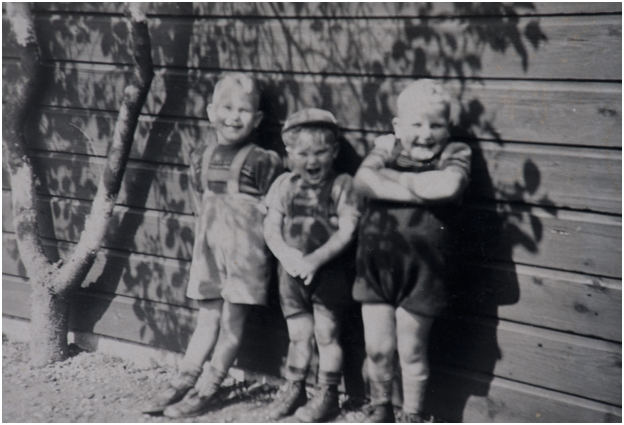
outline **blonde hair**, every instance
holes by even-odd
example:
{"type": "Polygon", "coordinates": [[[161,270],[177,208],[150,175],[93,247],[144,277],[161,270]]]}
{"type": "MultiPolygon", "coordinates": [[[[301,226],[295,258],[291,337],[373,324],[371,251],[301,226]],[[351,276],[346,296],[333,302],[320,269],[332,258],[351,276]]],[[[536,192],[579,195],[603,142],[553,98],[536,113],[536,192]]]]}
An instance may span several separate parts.
{"type": "Polygon", "coordinates": [[[242,73],[226,73],[221,76],[215,85],[212,97],[212,103],[218,103],[218,102],[223,94],[228,88],[235,87],[241,88],[243,92],[250,96],[252,99],[253,104],[256,110],[259,109],[260,97],[260,91],[257,83],[254,78],[242,73]]]}
{"type": "Polygon", "coordinates": [[[430,79],[419,79],[406,87],[399,95],[397,101],[397,112],[413,102],[441,105],[445,107],[448,121],[452,125],[459,125],[460,106],[458,98],[445,86],[441,82],[430,79]]]}

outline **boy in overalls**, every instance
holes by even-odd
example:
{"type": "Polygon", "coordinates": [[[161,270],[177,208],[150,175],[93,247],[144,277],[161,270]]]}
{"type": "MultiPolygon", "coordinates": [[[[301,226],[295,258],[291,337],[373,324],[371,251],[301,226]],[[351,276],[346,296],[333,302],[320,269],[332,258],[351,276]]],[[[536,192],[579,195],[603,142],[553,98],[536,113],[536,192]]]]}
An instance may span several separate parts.
{"type": "Polygon", "coordinates": [[[403,415],[407,422],[424,422],[423,404],[429,371],[427,348],[429,335],[434,318],[440,314],[447,301],[447,281],[453,258],[461,198],[468,184],[470,173],[471,151],[468,145],[450,140],[450,128],[458,121],[459,103],[441,82],[423,79],[410,84],[398,97],[398,115],[393,120],[394,134],[377,137],[374,148],[364,160],[354,178],[354,187],[369,199],[360,224],[357,260],[357,276],[353,290],[354,299],[362,303],[369,381],[373,408],[366,422],[394,422],[395,418],[391,402],[395,352],[398,350],[401,367],[403,391],[403,415]]]}
{"type": "Polygon", "coordinates": [[[194,202],[198,213],[187,297],[198,300],[199,308],[197,325],[177,374],[166,389],[145,412],[152,413],[164,412],[166,416],[174,418],[191,417],[203,414],[213,406],[216,393],[237,355],[249,306],[266,304],[270,270],[269,255],[262,232],[266,210],[262,201],[272,182],[283,170],[282,161],[276,153],[262,149],[253,143],[253,133],[264,116],[259,109],[259,92],[253,79],[243,74],[226,74],[216,83],[212,101],[206,109],[215,131],[200,150],[191,153],[191,180],[195,189],[194,202]],[[203,366],[212,353],[208,368],[199,380],[203,366]]]}
{"type": "Polygon", "coordinates": [[[265,222],[265,236],[268,246],[280,262],[279,283],[280,302],[287,324],[290,341],[287,359],[286,385],[269,408],[271,420],[294,414],[302,422],[323,422],[339,412],[337,387],[341,378],[343,354],[339,341],[342,313],[351,301],[350,289],[351,285],[345,265],[345,258],[341,255],[353,239],[359,216],[358,204],[352,186],[352,178],[347,174],[336,174],[333,170],[333,163],[338,153],[337,127],[335,117],[328,111],[310,108],[291,115],[284,125],[283,136],[289,158],[290,171],[277,178],[265,199],[269,210],[265,222]],[[315,340],[319,353],[318,390],[313,400],[307,402],[305,380],[313,352],[315,340]]]}

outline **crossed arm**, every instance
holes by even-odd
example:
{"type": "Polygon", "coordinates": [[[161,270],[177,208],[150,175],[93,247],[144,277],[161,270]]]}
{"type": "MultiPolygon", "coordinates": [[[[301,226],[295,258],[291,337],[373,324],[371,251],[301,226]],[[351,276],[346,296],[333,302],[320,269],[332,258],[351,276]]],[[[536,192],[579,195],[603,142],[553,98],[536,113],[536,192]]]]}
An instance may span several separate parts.
{"type": "Polygon", "coordinates": [[[462,172],[451,167],[443,170],[432,170],[419,173],[401,172],[383,167],[377,160],[369,160],[370,156],[362,164],[354,178],[354,188],[371,199],[405,202],[420,204],[431,204],[451,201],[460,196],[467,184],[467,179],[462,172]]]}

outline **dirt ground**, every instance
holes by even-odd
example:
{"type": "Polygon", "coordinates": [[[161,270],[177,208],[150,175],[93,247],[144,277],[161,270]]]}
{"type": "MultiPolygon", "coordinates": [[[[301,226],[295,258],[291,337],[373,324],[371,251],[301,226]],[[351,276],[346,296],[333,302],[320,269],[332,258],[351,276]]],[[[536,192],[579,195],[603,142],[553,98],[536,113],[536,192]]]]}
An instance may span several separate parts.
{"type": "MultiPolygon", "coordinates": [[[[73,345],[73,356],[67,360],[41,369],[32,368],[28,363],[28,343],[8,340],[3,333],[2,354],[2,422],[88,422],[92,423],[109,422],[134,423],[141,422],[268,422],[267,407],[277,390],[277,386],[255,382],[237,382],[228,377],[221,394],[222,407],[199,417],[174,421],[162,416],[151,416],[140,413],[140,408],[149,398],[164,388],[173,371],[161,367],[137,368],[132,363],[100,353],[82,352],[73,345]]],[[[342,396],[342,412],[334,422],[361,422],[365,416],[357,406],[342,396]]],[[[286,418],[281,422],[298,422],[294,417],[286,418]]]]}

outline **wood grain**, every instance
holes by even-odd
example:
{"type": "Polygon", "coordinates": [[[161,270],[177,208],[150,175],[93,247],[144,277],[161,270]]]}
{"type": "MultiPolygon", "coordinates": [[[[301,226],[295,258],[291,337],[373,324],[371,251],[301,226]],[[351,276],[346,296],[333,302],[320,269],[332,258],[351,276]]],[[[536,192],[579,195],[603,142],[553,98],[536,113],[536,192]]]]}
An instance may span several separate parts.
{"type": "MultiPolygon", "coordinates": [[[[425,3],[419,2],[403,3],[370,2],[368,3],[344,3],[339,5],[325,4],[311,4],[306,7],[292,3],[282,3],[277,5],[279,16],[314,16],[323,17],[330,16],[353,17],[384,17],[400,15],[406,17],[422,17],[422,15],[439,16],[469,15],[469,9],[458,8],[446,3],[425,3]]],[[[184,15],[190,12],[196,16],[232,15],[275,16],[276,11],[270,5],[262,3],[195,3],[191,6],[177,3],[158,2],[150,4],[148,10],[150,14],[161,15],[184,15]]],[[[616,2],[606,3],[596,2],[572,3],[548,2],[534,2],[517,5],[513,15],[566,14],[621,13],[622,9],[621,3],[616,2]]],[[[37,11],[89,12],[102,13],[123,13],[123,5],[118,3],[86,3],[82,4],[68,3],[36,3],[34,7],[37,11]]]]}
{"type": "Polygon", "coordinates": [[[522,265],[469,263],[462,266],[463,273],[453,291],[453,308],[458,311],[467,311],[476,315],[493,317],[516,322],[620,342],[622,338],[622,281],[618,280],[522,265]]]}
{"type": "Polygon", "coordinates": [[[463,256],[476,259],[480,262],[497,261],[518,263],[621,279],[621,217],[508,204],[466,206],[465,213],[466,226],[463,230],[466,240],[463,256]]]}
{"type": "MultiPolygon", "coordinates": [[[[194,301],[185,296],[186,292],[190,262],[183,260],[179,260],[104,248],[99,251],[93,265],[82,286],[92,291],[126,296],[143,300],[148,300],[180,306],[195,306],[194,301]]],[[[14,233],[3,233],[2,238],[2,273],[9,275],[23,277],[28,277],[26,270],[20,259],[14,233]]],[[[61,242],[49,239],[44,239],[43,246],[47,255],[55,261],[61,258],[67,260],[75,247],[75,243],[61,242]]]]}
{"type": "MultiPolygon", "coordinates": [[[[495,207],[467,206],[466,210],[467,222],[463,233],[471,237],[464,250],[465,257],[485,261],[514,262],[615,278],[621,277],[621,218],[596,214],[561,210],[557,211],[501,204],[499,213],[495,207]]],[[[183,260],[190,260],[194,228],[193,216],[118,206],[115,210],[103,246],[122,250],[183,260]]],[[[44,225],[41,230],[42,236],[72,242],[77,241],[90,206],[90,202],[43,196],[38,205],[44,225]]],[[[3,232],[13,232],[10,192],[3,190],[3,232]]]]}
{"type": "MultiPolygon", "coordinates": [[[[483,341],[482,335],[494,332],[501,351],[501,357],[495,364],[494,375],[516,381],[533,383],[542,387],[617,405],[621,394],[620,378],[621,374],[621,345],[501,321],[497,323],[488,321],[465,318],[459,327],[464,339],[469,338],[473,341],[483,341]]],[[[185,308],[124,297],[82,292],[74,305],[75,318],[72,324],[73,329],[92,332],[178,351],[186,347],[188,332],[192,332],[194,313],[185,308]]],[[[457,356],[455,351],[436,350],[434,345],[435,363],[441,363],[481,372],[492,372],[490,363],[477,350],[467,351],[461,356],[457,356]]],[[[23,283],[18,284],[6,279],[7,286],[29,286],[23,283]]],[[[452,348],[458,348],[457,335],[453,335],[452,348]]],[[[18,308],[14,308],[6,313],[17,316],[18,308]]],[[[13,294],[19,293],[19,288],[14,288],[6,292],[13,294]]]]}
{"type": "Polygon", "coordinates": [[[430,352],[432,363],[447,365],[508,379],[619,406],[621,395],[621,344],[568,334],[532,326],[499,320],[483,319],[465,315],[463,316],[447,317],[435,324],[431,337],[430,352]]]}
{"type": "Polygon", "coordinates": [[[566,422],[577,423],[593,422],[598,423],[620,423],[622,415],[621,408],[598,402],[504,379],[447,367],[433,367],[425,408],[436,416],[449,422],[482,423],[566,422]]]}
{"type": "MultiPolygon", "coordinates": [[[[503,81],[490,81],[454,83],[456,92],[461,94],[464,111],[462,126],[482,140],[531,142],[549,144],[620,148],[622,119],[621,106],[621,83],[594,83],[503,81]]],[[[38,123],[29,134],[35,144],[49,146],[53,151],[69,145],[71,139],[83,151],[90,149],[83,132],[90,138],[96,152],[104,153],[114,126],[114,116],[123,95],[123,86],[113,84],[115,79],[128,78],[130,70],[110,65],[67,64],[49,70],[57,82],[50,82],[41,99],[42,104],[57,108],[45,109],[38,123]],[[81,92],[67,91],[74,84],[81,88],[81,92]],[[59,109],[61,105],[72,109],[59,109]]],[[[276,73],[256,74],[264,83],[266,118],[262,131],[270,138],[270,126],[275,134],[290,111],[320,105],[334,112],[343,128],[352,131],[390,132],[397,94],[409,79],[391,77],[380,79],[351,76],[287,76],[276,73]]],[[[171,161],[182,144],[191,143],[203,137],[208,124],[205,109],[216,77],[216,73],[199,73],[166,69],[157,74],[138,130],[133,155],[146,150],[164,154],[162,161],[171,161]],[[154,148],[155,140],[166,140],[159,148],[154,148]]],[[[17,71],[16,61],[3,61],[4,100],[10,94],[17,71]]]]}
{"type": "MultiPolygon", "coordinates": [[[[472,143],[473,159],[470,192],[470,198],[488,201],[519,202],[548,207],[564,207],[578,210],[621,214],[621,152],[608,150],[563,148],[548,148],[537,145],[498,144],[489,142],[482,142],[477,144],[472,143]]],[[[130,160],[127,168],[118,200],[119,205],[189,214],[193,214],[191,192],[187,167],[182,166],[130,160]]],[[[42,194],[87,200],[92,200],[95,193],[97,181],[105,163],[103,158],[58,153],[34,152],[32,159],[41,183],[37,191],[42,194]]],[[[3,189],[10,189],[10,180],[3,182],[3,189]]]]}
{"type": "MultiPolygon", "coordinates": [[[[621,342],[621,281],[605,278],[519,265],[466,264],[462,267],[464,279],[460,280],[453,293],[453,309],[464,310],[476,315],[493,317],[552,329],[621,342]]],[[[121,251],[113,249],[104,249],[99,252],[95,262],[83,286],[92,290],[170,304],[187,306],[193,304],[185,295],[190,262],[121,251]]],[[[26,270],[19,259],[14,234],[3,232],[3,273],[27,278],[26,270]]],[[[44,247],[51,259],[67,258],[75,244],[44,240],[44,247]]]]}
{"type": "MultiPolygon", "coordinates": [[[[384,74],[389,75],[500,78],[617,80],[621,80],[621,18],[617,15],[593,15],[587,16],[546,16],[538,18],[524,17],[512,20],[477,17],[467,20],[458,18],[396,19],[335,18],[330,21],[303,18],[255,19],[230,19],[163,16],[150,22],[154,64],[160,66],[240,69],[248,71],[279,71],[342,74],[384,74]]],[[[126,35],[120,28],[122,18],[114,16],[82,15],[57,17],[44,15],[35,20],[41,39],[45,41],[51,59],[131,64],[126,35]],[[78,27],[76,34],[61,33],[56,26],[63,18],[78,27]]],[[[15,55],[9,41],[3,48],[7,56],[15,55]]],[[[10,26],[5,20],[2,31],[10,31],[10,26]]]]}

